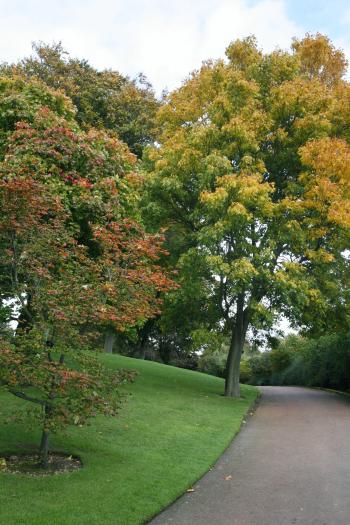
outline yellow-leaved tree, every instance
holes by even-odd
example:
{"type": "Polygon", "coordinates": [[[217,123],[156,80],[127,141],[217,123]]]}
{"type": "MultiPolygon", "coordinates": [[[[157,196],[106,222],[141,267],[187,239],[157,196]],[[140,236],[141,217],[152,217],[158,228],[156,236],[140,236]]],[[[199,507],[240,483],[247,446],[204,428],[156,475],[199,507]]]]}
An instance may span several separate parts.
{"type": "Polygon", "coordinates": [[[148,204],[153,218],[175,232],[181,227],[191,240],[180,256],[180,265],[196,265],[199,256],[206,269],[203,275],[208,300],[216,306],[218,322],[231,341],[227,359],[225,396],[239,396],[239,372],[242,351],[248,328],[271,326],[277,314],[283,313],[293,322],[309,327],[326,326],[335,310],[344,302],[344,276],[348,270],[347,248],[350,234],[350,165],[349,161],[350,85],[344,78],[346,63],[343,53],[335,48],[327,37],[318,34],[293,41],[291,53],[279,50],[267,54],[261,53],[253,36],[231,43],[226,52],[227,60],[207,61],[179,88],[169,95],[159,114],[162,133],[160,144],[147,152],[147,178],[148,204]]]}

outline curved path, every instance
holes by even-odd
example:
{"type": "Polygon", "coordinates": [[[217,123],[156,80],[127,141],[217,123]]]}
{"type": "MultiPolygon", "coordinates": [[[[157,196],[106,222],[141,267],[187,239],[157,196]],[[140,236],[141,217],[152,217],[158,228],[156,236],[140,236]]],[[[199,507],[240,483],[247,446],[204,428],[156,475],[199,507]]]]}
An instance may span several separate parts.
{"type": "Polygon", "coordinates": [[[212,470],[194,486],[194,492],[187,493],[152,521],[152,525],[350,525],[350,399],[327,392],[295,387],[262,387],[263,396],[257,410],[212,470]]]}

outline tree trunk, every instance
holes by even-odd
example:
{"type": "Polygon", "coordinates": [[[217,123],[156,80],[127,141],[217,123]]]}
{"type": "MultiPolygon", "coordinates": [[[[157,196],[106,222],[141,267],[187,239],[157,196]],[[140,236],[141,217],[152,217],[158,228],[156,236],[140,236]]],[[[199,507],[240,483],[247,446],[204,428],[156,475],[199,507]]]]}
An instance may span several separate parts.
{"type": "Polygon", "coordinates": [[[27,294],[26,301],[26,307],[21,309],[18,319],[17,327],[16,328],[16,332],[19,333],[19,332],[26,333],[30,331],[32,327],[33,322],[32,309],[32,295],[29,291],[27,294]]]}
{"type": "Polygon", "coordinates": [[[139,341],[137,353],[139,358],[141,359],[145,359],[146,353],[146,349],[148,341],[148,331],[146,326],[145,329],[141,332],[141,336],[139,341]]]}
{"type": "Polygon", "coordinates": [[[150,335],[154,326],[155,319],[149,319],[143,326],[143,327],[138,330],[138,338],[137,343],[132,353],[132,356],[141,359],[145,359],[147,347],[149,340],[150,335]]]}
{"type": "Polygon", "coordinates": [[[240,330],[234,329],[232,336],[229,353],[228,355],[226,369],[225,392],[225,396],[232,397],[240,397],[240,386],[239,382],[240,372],[240,363],[243,345],[241,344],[241,340],[242,334],[239,333],[240,330]]]}
{"type": "Polygon", "coordinates": [[[113,353],[113,349],[116,338],[115,332],[113,330],[109,329],[105,333],[104,350],[107,353],[113,353]]]}
{"type": "Polygon", "coordinates": [[[161,359],[164,364],[169,364],[170,361],[172,356],[171,355],[171,348],[168,342],[163,340],[161,337],[159,341],[158,352],[161,359]]]}
{"type": "Polygon", "coordinates": [[[39,448],[40,460],[40,466],[45,469],[48,468],[48,462],[49,442],[49,431],[43,429],[41,440],[40,449],[39,448]]]}
{"type": "Polygon", "coordinates": [[[235,322],[233,327],[229,352],[226,365],[226,369],[225,390],[224,395],[228,397],[240,397],[240,386],[239,382],[240,372],[240,363],[246,334],[248,325],[248,309],[244,309],[244,296],[242,293],[237,300],[237,309],[235,322]]]}

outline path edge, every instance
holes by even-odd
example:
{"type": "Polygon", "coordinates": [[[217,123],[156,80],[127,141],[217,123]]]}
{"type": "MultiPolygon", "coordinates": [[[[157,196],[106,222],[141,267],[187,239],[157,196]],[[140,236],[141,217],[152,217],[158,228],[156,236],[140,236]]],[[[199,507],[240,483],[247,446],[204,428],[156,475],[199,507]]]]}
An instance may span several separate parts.
{"type": "MultiPolygon", "coordinates": [[[[220,459],[227,451],[251,418],[254,416],[255,412],[259,406],[263,395],[262,391],[258,385],[249,385],[256,387],[257,393],[256,397],[251,403],[242,417],[239,428],[238,429],[228,444],[225,448],[209,467],[193,484],[194,485],[197,483],[213,469],[220,459]]],[[[140,524],[141,525],[147,525],[151,523],[155,518],[165,511],[170,507],[177,501],[184,496],[190,487],[189,487],[178,496],[150,518],[140,524]]]]}

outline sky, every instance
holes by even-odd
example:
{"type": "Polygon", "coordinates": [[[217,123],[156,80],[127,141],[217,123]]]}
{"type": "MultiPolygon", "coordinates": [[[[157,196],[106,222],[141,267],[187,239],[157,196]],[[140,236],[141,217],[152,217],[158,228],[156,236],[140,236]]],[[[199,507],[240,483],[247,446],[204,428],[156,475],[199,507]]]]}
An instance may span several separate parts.
{"type": "Polygon", "coordinates": [[[0,26],[0,61],[12,62],[31,54],[31,44],[34,40],[49,43],[62,41],[63,46],[72,56],[86,59],[97,68],[112,68],[132,77],[143,71],[159,94],[164,89],[170,90],[179,86],[189,73],[200,66],[204,59],[223,57],[226,47],[232,40],[254,34],[263,50],[270,51],[277,47],[287,49],[293,36],[300,37],[306,33],[319,31],[325,34],[350,57],[350,0],[133,0],[10,0],[0,0],[1,13],[0,26]]]}

